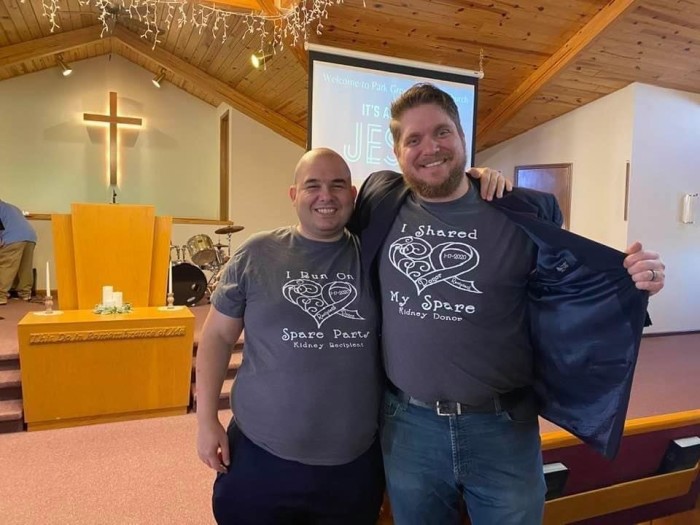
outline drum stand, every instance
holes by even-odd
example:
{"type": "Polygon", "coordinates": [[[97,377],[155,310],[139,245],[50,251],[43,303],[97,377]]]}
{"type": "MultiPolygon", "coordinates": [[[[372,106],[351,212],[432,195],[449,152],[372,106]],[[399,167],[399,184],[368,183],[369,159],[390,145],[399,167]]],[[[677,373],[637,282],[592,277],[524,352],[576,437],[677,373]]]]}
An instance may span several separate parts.
{"type": "Polygon", "coordinates": [[[230,260],[231,244],[231,239],[232,233],[228,233],[227,236],[227,255],[230,260]]]}
{"type": "Polygon", "coordinates": [[[183,245],[173,245],[171,242],[170,247],[170,259],[172,263],[177,263],[182,262],[184,261],[183,256],[185,248],[185,246],[183,245]],[[177,258],[175,259],[172,258],[172,251],[175,250],[177,258]]]}
{"type": "MultiPolygon", "coordinates": [[[[231,225],[217,229],[214,233],[218,235],[227,235],[227,255],[230,260],[231,254],[231,238],[232,234],[242,231],[244,228],[244,226],[236,225],[231,224],[231,225]]],[[[220,247],[225,246],[220,243],[216,246],[220,247]]]]}
{"type": "Polygon", "coordinates": [[[217,250],[219,256],[218,258],[223,266],[230,258],[231,248],[231,238],[232,234],[228,232],[227,237],[227,244],[223,244],[219,242],[214,245],[217,250]],[[226,252],[224,255],[223,249],[226,248],[226,252]]]}

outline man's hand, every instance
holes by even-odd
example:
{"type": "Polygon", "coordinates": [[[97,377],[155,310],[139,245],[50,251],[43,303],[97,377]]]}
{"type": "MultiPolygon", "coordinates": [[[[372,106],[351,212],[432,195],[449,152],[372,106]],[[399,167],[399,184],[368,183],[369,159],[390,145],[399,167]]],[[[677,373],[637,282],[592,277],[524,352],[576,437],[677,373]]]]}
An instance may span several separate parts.
{"type": "Polygon", "coordinates": [[[648,291],[650,295],[657,293],[664,287],[665,281],[665,266],[657,252],[643,250],[641,242],[635,242],[626,249],[627,256],[624,260],[623,264],[635,283],[636,288],[648,291]]]}
{"type": "Polygon", "coordinates": [[[512,191],[513,187],[512,182],[505,178],[500,171],[487,168],[471,168],[467,173],[474,178],[480,179],[481,193],[481,197],[487,201],[491,201],[495,195],[498,198],[503,197],[504,191],[512,191]]]}
{"type": "Polygon", "coordinates": [[[208,466],[218,472],[226,473],[230,464],[230,454],[227,433],[217,418],[216,421],[204,423],[198,421],[197,444],[197,450],[200,460],[208,466]]]}

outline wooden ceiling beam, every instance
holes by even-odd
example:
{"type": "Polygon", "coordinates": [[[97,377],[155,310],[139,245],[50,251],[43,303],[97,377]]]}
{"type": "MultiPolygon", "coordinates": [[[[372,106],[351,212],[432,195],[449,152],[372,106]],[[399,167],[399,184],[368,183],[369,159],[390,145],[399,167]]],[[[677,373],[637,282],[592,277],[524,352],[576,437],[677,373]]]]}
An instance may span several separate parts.
{"type": "Polygon", "coordinates": [[[154,48],[143,39],[122,27],[116,26],[112,36],[137,53],[157,63],[164,68],[192,83],[202,90],[210,92],[213,96],[229,104],[235,109],[241,112],[296,144],[302,147],[306,147],[306,129],[263,105],[240,93],[225,83],[213,77],[169,52],[158,46],[154,48]]]}
{"type": "Polygon", "coordinates": [[[7,46],[0,47],[0,68],[15,65],[27,61],[42,58],[71,50],[100,40],[100,34],[102,30],[102,23],[72,31],[67,31],[41,38],[7,46]]]}
{"type": "Polygon", "coordinates": [[[260,6],[261,10],[267,14],[274,16],[280,14],[280,12],[277,7],[274,0],[257,0],[257,2],[260,6]]]}
{"type": "Polygon", "coordinates": [[[300,41],[295,45],[290,47],[291,51],[297,60],[298,63],[303,67],[304,71],[308,74],[309,66],[308,59],[308,55],[304,47],[304,41],[300,41]]]}
{"type": "Polygon", "coordinates": [[[250,11],[260,10],[260,2],[257,0],[217,0],[216,2],[210,1],[210,3],[215,4],[222,4],[238,9],[250,11]]]}
{"type": "Polygon", "coordinates": [[[476,140],[478,149],[492,134],[496,132],[531,100],[544,85],[574,61],[579,54],[601,36],[610,25],[639,4],[641,0],[610,0],[592,19],[541,65],[478,125],[476,140]]]}

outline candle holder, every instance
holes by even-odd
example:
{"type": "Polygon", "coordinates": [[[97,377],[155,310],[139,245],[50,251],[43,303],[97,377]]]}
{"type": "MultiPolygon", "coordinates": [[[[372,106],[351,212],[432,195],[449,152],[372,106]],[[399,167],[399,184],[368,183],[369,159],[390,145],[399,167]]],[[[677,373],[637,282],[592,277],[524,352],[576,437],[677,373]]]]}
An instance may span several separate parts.
{"type": "Polygon", "coordinates": [[[44,301],[45,305],[45,314],[48,315],[52,315],[53,313],[53,304],[54,304],[52,296],[49,294],[47,294],[44,301]]]}
{"type": "Polygon", "coordinates": [[[45,306],[45,310],[43,311],[34,312],[35,315],[47,316],[56,315],[62,314],[63,312],[59,310],[53,310],[53,306],[54,302],[51,295],[46,295],[44,301],[45,306]]]}
{"type": "Polygon", "coordinates": [[[167,301],[167,306],[158,307],[159,312],[160,311],[175,311],[180,310],[184,308],[184,306],[175,306],[174,303],[174,295],[171,291],[167,295],[166,303],[167,301]]]}

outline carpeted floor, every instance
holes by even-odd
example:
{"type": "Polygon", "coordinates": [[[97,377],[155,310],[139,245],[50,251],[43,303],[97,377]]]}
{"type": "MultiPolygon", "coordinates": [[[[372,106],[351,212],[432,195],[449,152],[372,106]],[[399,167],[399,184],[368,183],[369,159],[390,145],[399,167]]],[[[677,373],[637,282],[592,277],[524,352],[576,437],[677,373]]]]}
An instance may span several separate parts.
{"type": "MultiPolygon", "coordinates": [[[[206,525],[214,523],[211,513],[210,500],[214,473],[198,460],[195,448],[196,422],[194,413],[189,415],[54,430],[0,435],[0,523],[8,525],[206,525]]],[[[220,411],[220,418],[224,424],[228,423],[231,411],[220,411]]]]}
{"type": "MultiPolygon", "coordinates": [[[[195,449],[196,423],[194,413],[188,415],[28,433],[0,434],[0,525],[103,525],[212,524],[210,497],[214,473],[198,461],[195,449]]],[[[700,383],[697,378],[700,367],[700,333],[691,335],[647,338],[643,339],[627,418],[634,418],[700,408],[700,383]]],[[[23,304],[0,310],[7,319],[0,321],[1,351],[16,341],[16,323],[28,310],[41,308],[40,304],[23,304]]],[[[197,320],[197,333],[201,328],[209,306],[203,305],[192,310],[197,320]]],[[[550,423],[542,421],[542,433],[558,429],[550,423]]],[[[223,423],[227,424],[231,412],[224,410],[219,413],[223,423]]]]}

